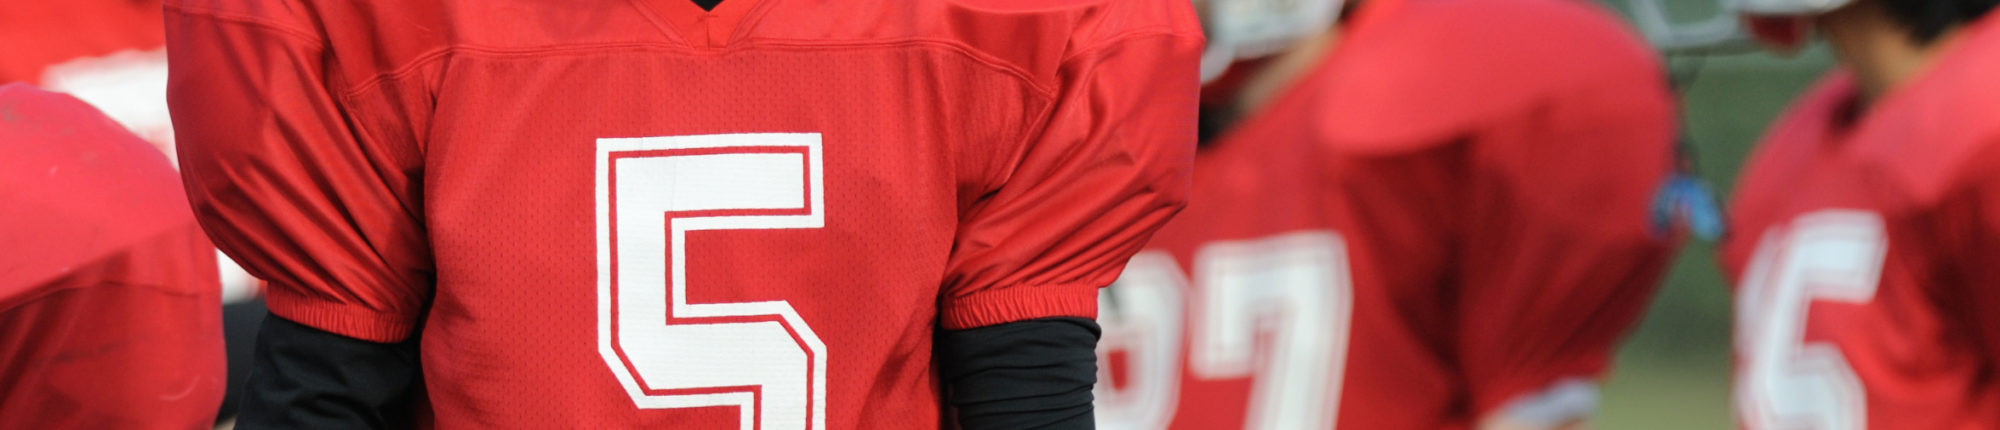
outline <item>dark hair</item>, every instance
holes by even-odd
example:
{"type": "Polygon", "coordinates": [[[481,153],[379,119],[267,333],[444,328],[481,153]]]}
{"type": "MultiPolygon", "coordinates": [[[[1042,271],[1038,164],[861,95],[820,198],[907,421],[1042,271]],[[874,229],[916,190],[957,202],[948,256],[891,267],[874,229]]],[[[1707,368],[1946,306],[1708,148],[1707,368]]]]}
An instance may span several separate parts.
{"type": "Polygon", "coordinates": [[[1977,20],[1995,7],[2000,4],[2000,0],[1878,0],[1891,17],[1899,22],[1919,44],[1927,45],[1933,42],[1945,32],[1955,27],[1977,20]]]}

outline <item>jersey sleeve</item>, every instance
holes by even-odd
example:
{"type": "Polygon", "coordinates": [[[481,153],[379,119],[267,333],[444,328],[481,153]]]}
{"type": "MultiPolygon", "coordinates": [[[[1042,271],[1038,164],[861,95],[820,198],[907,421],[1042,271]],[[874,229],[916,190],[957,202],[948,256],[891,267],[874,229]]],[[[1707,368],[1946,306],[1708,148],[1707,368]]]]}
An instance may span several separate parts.
{"type": "Polygon", "coordinates": [[[1464,227],[1468,229],[1455,305],[1457,359],[1470,387],[1474,411],[1484,417],[1520,401],[1538,398],[1570,381],[1597,381],[1606,370],[1619,340],[1642,314],[1678,241],[1652,223],[1651,200],[1668,179],[1674,162],[1672,103],[1663,82],[1655,83],[1650,70],[1636,78],[1581,90],[1480,132],[1472,144],[1472,185],[1464,227]]]}
{"type": "Polygon", "coordinates": [[[408,135],[369,127],[385,127],[341,95],[332,77],[339,63],[312,22],[309,9],[266,5],[258,1],[197,4],[191,1],[168,3],[166,19],[170,59],[169,103],[175,125],[186,188],[198,219],[220,249],[269,286],[266,301],[274,314],[319,329],[369,341],[394,342],[409,336],[433,285],[431,256],[420,222],[421,155],[411,142],[371,138],[372,133],[408,135]]]}
{"type": "Polygon", "coordinates": [[[1062,63],[1060,86],[1039,130],[1022,144],[994,188],[964,211],[945,276],[940,319],[945,329],[964,329],[1045,317],[1095,317],[1096,290],[1114,280],[1127,260],[1148,240],[1152,233],[1183,206],[1188,192],[1194,143],[1200,38],[1189,32],[1163,32],[1126,37],[1113,44],[1082,51],[1062,63]]]}

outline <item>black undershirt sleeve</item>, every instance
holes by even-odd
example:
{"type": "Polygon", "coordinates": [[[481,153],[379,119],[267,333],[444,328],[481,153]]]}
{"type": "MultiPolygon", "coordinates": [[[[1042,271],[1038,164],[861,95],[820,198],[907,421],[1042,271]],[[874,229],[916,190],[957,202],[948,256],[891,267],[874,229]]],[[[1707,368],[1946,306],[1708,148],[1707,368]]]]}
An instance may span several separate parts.
{"type": "Polygon", "coordinates": [[[256,341],[253,367],[245,385],[237,429],[397,429],[414,428],[413,409],[417,396],[422,396],[417,337],[398,343],[377,343],[350,338],[313,328],[272,315],[264,319],[256,341]]]}
{"type": "Polygon", "coordinates": [[[1030,320],[964,330],[944,330],[938,335],[936,356],[946,384],[949,403],[956,409],[958,423],[963,430],[1013,429],[1094,429],[1091,389],[1096,381],[1096,346],[1100,333],[1100,327],[1090,319],[1065,317],[1030,320]]]}
{"type": "MultiPolygon", "coordinates": [[[[411,406],[420,386],[416,339],[394,344],[368,342],[329,333],[274,316],[265,319],[258,340],[255,365],[244,390],[243,407],[237,426],[242,429],[380,429],[412,427],[411,406]]],[[[1092,429],[1091,391],[1096,375],[1095,345],[1101,331],[1094,321],[1080,318],[1050,318],[939,333],[937,356],[962,430],[1045,428],[1050,429],[1092,429]]]]}

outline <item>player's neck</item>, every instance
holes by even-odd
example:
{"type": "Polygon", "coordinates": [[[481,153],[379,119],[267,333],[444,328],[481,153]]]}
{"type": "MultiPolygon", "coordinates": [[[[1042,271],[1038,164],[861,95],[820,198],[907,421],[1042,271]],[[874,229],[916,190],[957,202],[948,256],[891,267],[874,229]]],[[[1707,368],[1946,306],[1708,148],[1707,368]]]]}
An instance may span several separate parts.
{"type": "Polygon", "coordinates": [[[1313,69],[1331,50],[1331,46],[1338,38],[1338,30],[1334,29],[1313,37],[1301,40],[1275,58],[1267,65],[1246,80],[1234,103],[1238,112],[1254,113],[1273,100],[1313,69]]]}
{"type": "Polygon", "coordinates": [[[1958,33],[1956,28],[1948,30],[1931,43],[1920,43],[1899,25],[1877,1],[1861,1],[1818,17],[1817,26],[1831,44],[1844,66],[1853,73],[1862,90],[1863,101],[1870,103],[1912,81],[1921,74],[1943,49],[1955,39],[1958,33]]]}

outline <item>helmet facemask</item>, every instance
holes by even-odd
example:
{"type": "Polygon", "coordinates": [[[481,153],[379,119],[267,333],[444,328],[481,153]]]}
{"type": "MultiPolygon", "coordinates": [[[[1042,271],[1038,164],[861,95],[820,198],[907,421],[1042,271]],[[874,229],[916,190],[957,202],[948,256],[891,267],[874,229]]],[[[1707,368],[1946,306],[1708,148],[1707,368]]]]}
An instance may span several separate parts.
{"type": "Polygon", "coordinates": [[[1225,73],[1230,66],[1239,61],[1264,57],[1281,52],[1298,40],[1327,31],[1338,17],[1343,0],[1195,0],[1207,38],[1207,46],[1203,54],[1201,76],[1204,83],[1211,82],[1225,73]]]}
{"type": "Polygon", "coordinates": [[[1670,18],[1663,0],[1630,0],[1635,22],[1652,43],[1668,53],[1704,53],[1745,51],[1753,47],[1753,41],[1783,51],[1791,51],[1802,47],[1809,37],[1809,18],[1849,5],[1853,0],[1719,0],[1719,12],[1707,19],[1694,22],[1677,22],[1670,18]]]}

